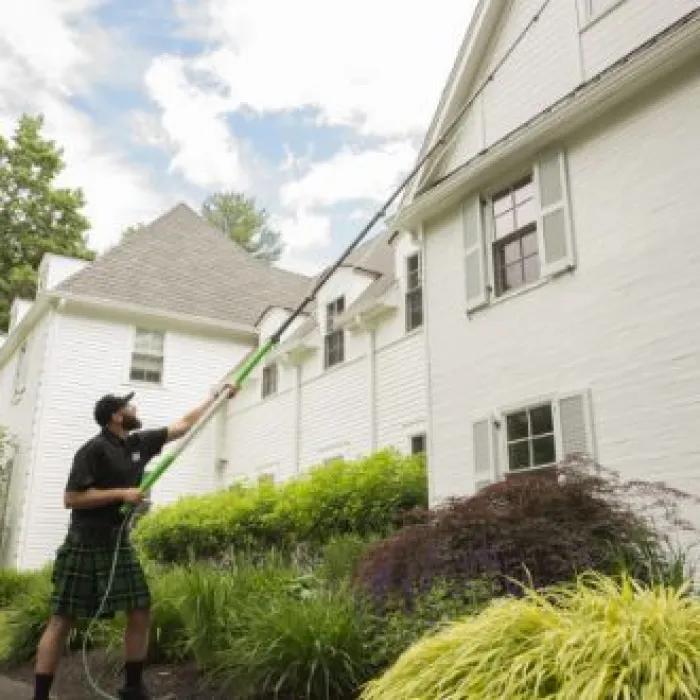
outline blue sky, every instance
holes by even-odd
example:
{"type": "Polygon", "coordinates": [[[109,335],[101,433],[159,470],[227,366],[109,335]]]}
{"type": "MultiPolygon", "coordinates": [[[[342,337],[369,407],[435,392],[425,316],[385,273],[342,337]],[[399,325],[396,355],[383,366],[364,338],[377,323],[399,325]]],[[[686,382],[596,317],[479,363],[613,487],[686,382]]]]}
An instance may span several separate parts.
{"type": "Polygon", "coordinates": [[[0,131],[8,135],[21,111],[45,114],[47,133],[64,148],[67,166],[62,181],[84,189],[92,228],[89,242],[99,252],[114,244],[127,224],[149,221],[182,200],[197,209],[207,194],[225,190],[244,191],[269,211],[288,248],[281,266],[312,273],[348,244],[412,164],[475,4],[472,0],[434,0],[429,4],[366,0],[326,2],[316,0],[166,0],[25,0],[7,12],[0,29],[0,131]]]}

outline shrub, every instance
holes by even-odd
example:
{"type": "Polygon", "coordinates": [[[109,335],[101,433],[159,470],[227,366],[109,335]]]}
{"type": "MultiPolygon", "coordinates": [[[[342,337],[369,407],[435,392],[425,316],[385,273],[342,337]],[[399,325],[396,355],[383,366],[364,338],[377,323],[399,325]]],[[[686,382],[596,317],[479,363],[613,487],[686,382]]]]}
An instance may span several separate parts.
{"type": "Polygon", "coordinates": [[[580,577],[576,584],[541,591],[527,590],[525,597],[494,601],[483,613],[456,622],[409,648],[391,669],[365,687],[361,700],[393,700],[398,697],[431,700],[438,697],[453,700],[490,700],[501,697],[511,700],[602,698],[613,700],[632,698],[700,698],[700,602],[683,590],[661,585],[646,589],[625,576],[620,581],[592,574],[580,577]]]}
{"type": "Polygon", "coordinates": [[[347,589],[329,590],[322,588],[303,598],[281,592],[270,599],[257,599],[249,610],[246,627],[235,630],[218,656],[218,665],[213,677],[225,687],[232,687],[239,698],[284,697],[312,700],[327,700],[355,697],[358,690],[373,674],[371,650],[368,640],[370,625],[370,616],[347,589]]]}
{"type": "Polygon", "coordinates": [[[0,569],[0,608],[6,608],[11,606],[17,597],[23,593],[42,572],[33,572],[19,571],[12,569],[0,569]]]}
{"type": "Polygon", "coordinates": [[[591,569],[611,574],[626,569],[635,579],[648,580],[663,571],[666,554],[661,536],[644,515],[629,504],[631,498],[650,497],[657,508],[664,503],[668,518],[675,517],[671,498],[683,495],[658,485],[634,483],[622,484],[617,479],[587,474],[577,465],[563,465],[556,474],[566,477],[562,484],[557,477],[529,475],[494,484],[470,498],[451,501],[441,508],[423,514],[422,520],[370,549],[358,568],[356,583],[379,603],[399,594],[409,603],[415,592],[428,590],[436,579],[447,581],[458,587],[477,580],[491,579],[496,594],[517,593],[520,587],[514,582],[525,582],[540,587],[571,580],[579,573],[591,569]]]}
{"type": "Polygon", "coordinates": [[[393,451],[385,451],[351,462],[340,461],[312,469],[303,476],[277,486],[267,483],[237,487],[210,495],[186,498],[173,505],[157,510],[140,521],[134,532],[134,539],[147,556],[162,562],[185,562],[194,557],[201,559],[222,557],[229,550],[262,551],[270,547],[289,549],[302,542],[317,548],[336,536],[352,533],[364,538],[375,534],[387,534],[397,525],[404,513],[427,503],[427,482],[424,461],[419,457],[404,457],[393,451]]]}

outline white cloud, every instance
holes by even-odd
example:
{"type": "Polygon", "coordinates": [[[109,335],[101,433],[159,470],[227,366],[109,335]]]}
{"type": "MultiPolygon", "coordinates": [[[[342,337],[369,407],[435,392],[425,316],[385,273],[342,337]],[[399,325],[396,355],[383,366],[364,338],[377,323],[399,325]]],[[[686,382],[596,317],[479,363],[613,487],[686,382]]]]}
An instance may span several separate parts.
{"type": "Polygon", "coordinates": [[[210,91],[197,87],[187,76],[185,60],[174,56],[161,56],[154,60],[145,76],[145,83],[153,100],[158,104],[162,111],[161,125],[168,140],[176,150],[170,168],[182,173],[189,182],[205,189],[230,188],[245,190],[249,185],[249,176],[244,166],[240,146],[230,133],[222,115],[226,110],[226,100],[214,90],[210,91]]]}
{"type": "Polygon", "coordinates": [[[208,0],[200,13],[200,23],[208,17],[207,38],[218,38],[218,47],[195,60],[196,69],[208,71],[229,88],[231,110],[246,106],[260,112],[317,107],[325,123],[354,125],[361,133],[398,137],[423,131],[428,124],[458,47],[475,5],[475,0],[433,0],[428,11],[423,3],[397,0],[346,0],[334,2],[323,0],[208,0]]]}
{"type": "Polygon", "coordinates": [[[280,231],[290,253],[294,253],[314,247],[325,246],[330,242],[331,222],[329,217],[311,212],[304,208],[300,208],[294,215],[285,217],[271,217],[272,226],[280,231]]]}
{"type": "Polygon", "coordinates": [[[412,165],[417,152],[410,142],[402,141],[390,143],[372,150],[354,151],[348,148],[342,150],[328,161],[315,163],[303,177],[284,186],[281,191],[281,200],[286,207],[329,207],[343,201],[362,200],[384,201],[402,173],[412,165]]]}
{"type": "MultiPolygon", "coordinates": [[[[43,113],[45,117],[45,134],[63,148],[66,167],[59,179],[59,184],[83,188],[87,201],[85,212],[92,224],[89,239],[91,246],[101,251],[116,241],[124,227],[135,222],[148,220],[158,215],[166,205],[163,199],[153,193],[145,174],[127,163],[99,131],[88,115],[73,106],[69,100],[72,94],[84,94],[91,82],[106,65],[99,53],[85,51],[86,46],[96,47],[93,31],[95,27],[88,12],[99,3],[94,0],[24,0],[20,3],[9,3],[0,22],[0,78],[3,88],[0,94],[0,129],[9,137],[21,112],[43,113]]],[[[105,56],[115,56],[114,46],[99,44],[105,56]]],[[[99,30],[99,37],[105,41],[111,35],[99,30]]]]}

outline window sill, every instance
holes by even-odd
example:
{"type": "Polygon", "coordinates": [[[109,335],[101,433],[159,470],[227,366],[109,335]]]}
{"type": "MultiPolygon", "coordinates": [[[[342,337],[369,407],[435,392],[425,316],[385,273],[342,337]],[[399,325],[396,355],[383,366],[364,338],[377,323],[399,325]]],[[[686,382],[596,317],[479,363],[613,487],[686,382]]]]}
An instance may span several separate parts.
{"type": "Polygon", "coordinates": [[[421,324],[421,325],[414,328],[410,330],[406,330],[405,329],[403,338],[407,338],[421,334],[424,330],[424,324],[421,324]]]}
{"type": "Polygon", "coordinates": [[[154,390],[159,391],[165,391],[166,387],[161,383],[158,384],[145,381],[133,380],[130,379],[125,382],[126,386],[141,390],[146,389],[154,390]]]}
{"type": "Polygon", "coordinates": [[[582,34],[599,23],[623,4],[627,0],[617,0],[606,9],[594,15],[588,16],[584,8],[583,12],[584,19],[580,28],[579,33],[582,34]]]}

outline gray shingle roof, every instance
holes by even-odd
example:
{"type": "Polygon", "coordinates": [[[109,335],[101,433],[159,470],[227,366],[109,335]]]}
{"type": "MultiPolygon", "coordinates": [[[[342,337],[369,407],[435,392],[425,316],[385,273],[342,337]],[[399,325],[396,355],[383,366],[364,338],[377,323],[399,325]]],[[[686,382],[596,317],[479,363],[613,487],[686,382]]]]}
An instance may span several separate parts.
{"type": "Polygon", "coordinates": [[[149,225],[129,235],[123,242],[59,285],[55,291],[99,299],[141,305],[151,308],[235,323],[253,325],[263,311],[270,306],[296,307],[311,282],[308,277],[276,268],[256,259],[218,230],[211,226],[185,204],[178,204],[149,225]]]}

